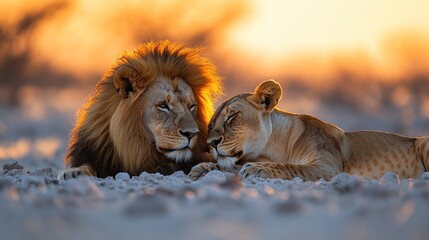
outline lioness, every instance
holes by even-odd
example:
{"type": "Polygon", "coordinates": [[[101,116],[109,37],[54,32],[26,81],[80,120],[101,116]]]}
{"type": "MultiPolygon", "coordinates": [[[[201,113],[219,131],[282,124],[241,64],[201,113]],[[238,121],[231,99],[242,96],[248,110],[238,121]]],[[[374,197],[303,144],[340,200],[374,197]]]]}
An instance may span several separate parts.
{"type": "Polygon", "coordinates": [[[196,164],[204,160],[210,160],[206,142],[208,121],[213,112],[213,98],[221,93],[221,80],[213,63],[207,58],[201,56],[199,49],[185,47],[181,45],[163,41],[143,44],[133,51],[124,53],[98,83],[94,93],[80,112],[70,136],[70,142],[64,161],[68,168],[59,172],[58,177],[62,179],[72,178],[82,174],[102,177],[113,176],[119,172],[127,172],[131,175],[138,175],[144,171],[154,173],[170,174],[179,170],[187,172],[196,164]]]}
{"type": "Polygon", "coordinates": [[[282,95],[282,88],[277,82],[270,80],[264,82],[258,86],[253,94],[242,94],[234,97],[222,104],[216,111],[209,124],[209,133],[207,142],[211,147],[212,154],[217,163],[202,163],[194,167],[189,174],[189,178],[196,179],[213,169],[236,172],[243,178],[250,176],[291,179],[299,177],[305,180],[317,180],[321,178],[329,180],[340,172],[344,172],[366,178],[379,178],[388,171],[395,172],[402,178],[413,178],[428,170],[429,162],[429,137],[412,138],[383,132],[369,131],[345,132],[336,126],[322,121],[313,116],[289,113],[275,108],[282,95]]]}

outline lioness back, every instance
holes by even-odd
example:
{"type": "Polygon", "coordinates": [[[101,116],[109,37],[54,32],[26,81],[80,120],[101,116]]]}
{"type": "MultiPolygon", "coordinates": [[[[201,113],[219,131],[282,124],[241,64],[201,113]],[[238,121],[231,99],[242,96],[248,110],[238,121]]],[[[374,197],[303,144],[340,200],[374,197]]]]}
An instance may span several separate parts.
{"type": "Polygon", "coordinates": [[[388,171],[397,173],[401,178],[410,178],[419,176],[425,169],[423,162],[419,156],[417,156],[415,144],[417,139],[388,133],[373,131],[360,131],[358,132],[347,132],[346,137],[349,151],[349,155],[344,159],[344,172],[368,178],[378,178],[388,171]]]}

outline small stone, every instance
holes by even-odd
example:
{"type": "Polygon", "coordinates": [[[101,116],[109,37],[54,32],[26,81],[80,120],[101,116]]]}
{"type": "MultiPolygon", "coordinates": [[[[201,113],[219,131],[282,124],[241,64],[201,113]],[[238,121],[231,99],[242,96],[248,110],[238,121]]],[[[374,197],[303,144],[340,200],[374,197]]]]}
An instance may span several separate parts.
{"type": "Polygon", "coordinates": [[[5,174],[9,172],[10,171],[15,169],[23,171],[22,170],[25,168],[16,161],[12,162],[14,163],[7,163],[3,165],[3,173],[5,174]]]}
{"type": "Polygon", "coordinates": [[[20,169],[14,169],[10,170],[6,172],[5,173],[4,175],[13,177],[21,175],[25,175],[24,171],[20,169]]]}
{"type": "Polygon", "coordinates": [[[36,186],[36,187],[44,185],[45,181],[44,182],[44,178],[36,176],[26,175],[28,176],[22,176],[21,179],[21,184],[26,188],[30,186],[36,186]]]}
{"type": "Polygon", "coordinates": [[[34,175],[46,177],[54,178],[54,176],[52,168],[44,168],[40,169],[35,169],[33,173],[34,175]]]}
{"type": "Polygon", "coordinates": [[[128,173],[124,172],[121,172],[117,174],[116,173],[115,178],[117,180],[130,180],[130,175],[128,173]]]}
{"type": "Polygon", "coordinates": [[[137,177],[141,180],[143,180],[147,178],[149,174],[150,173],[144,172],[143,172],[137,177]]]}
{"type": "Polygon", "coordinates": [[[218,170],[215,170],[208,172],[206,175],[201,178],[201,181],[207,183],[213,183],[222,184],[226,182],[226,177],[224,173],[218,170]]]}
{"type": "Polygon", "coordinates": [[[184,179],[188,177],[187,176],[183,171],[178,171],[174,172],[171,176],[172,177],[184,179]]]}
{"type": "Polygon", "coordinates": [[[380,183],[381,182],[385,184],[399,184],[400,182],[400,180],[398,174],[392,172],[388,172],[383,175],[384,176],[380,179],[380,183]]]}
{"type": "Polygon", "coordinates": [[[334,188],[335,189],[341,193],[351,192],[360,188],[362,184],[361,185],[361,181],[358,177],[354,176],[345,173],[341,173],[331,179],[331,183],[334,188]]]}

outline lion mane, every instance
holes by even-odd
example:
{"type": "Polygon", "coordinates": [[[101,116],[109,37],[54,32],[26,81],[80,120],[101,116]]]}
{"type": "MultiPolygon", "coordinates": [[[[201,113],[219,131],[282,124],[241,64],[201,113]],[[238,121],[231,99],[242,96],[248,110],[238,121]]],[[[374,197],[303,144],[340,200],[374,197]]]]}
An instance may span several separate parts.
{"type": "Polygon", "coordinates": [[[207,57],[201,57],[201,48],[191,48],[167,41],[143,43],[134,51],[125,52],[109,70],[105,72],[101,80],[97,83],[95,91],[90,97],[88,101],[77,114],[75,124],[70,134],[70,140],[64,161],[68,167],[90,166],[96,173],[92,174],[101,177],[113,176],[119,172],[127,172],[132,175],[138,175],[144,171],[154,173],[170,174],[175,171],[180,170],[188,172],[192,166],[205,159],[207,149],[206,145],[208,121],[213,113],[213,100],[222,92],[221,79],[218,75],[215,65],[207,57]],[[130,67],[136,74],[133,86],[143,89],[157,81],[157,76],[163,76],[172,79],[178,77],[182,79],[190,86],[195,97],[198,110],[196,116],[199,132],[197,143],[193,150],[193,156],[190,161],[179,163],[174,162],[161,153],[157,151],[148,132],[143,130],[137,131],[142,117],[131,109],[122,112],[123,118],[127,119],[119,136],[113,136],[121,139],[121,144],[127,146],[119,148],[112,140],[112,133],[109,128],[111,121],[116,121],[112,117],[121,102],[121,91],[115,88],[114,83],[117,72],[125,66],[130,67]]]}

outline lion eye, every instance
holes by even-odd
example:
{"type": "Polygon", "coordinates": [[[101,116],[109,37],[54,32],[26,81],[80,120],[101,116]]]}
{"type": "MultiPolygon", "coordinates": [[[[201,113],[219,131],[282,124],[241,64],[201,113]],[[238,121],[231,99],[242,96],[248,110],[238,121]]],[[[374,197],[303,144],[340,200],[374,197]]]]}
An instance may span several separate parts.
{"type": "Polygon", "coordinates": [[[208,125],[208,129],[211,129],[209,130],[213,129],[213,123],[211,123],[208,125]]]}
{"type": "Polygon", "coordinates": [[[159,110],[164,111],[169,111],[170,109],[168,105],[169,104],[162,103],[164,104],[160,104],[157,106],[159,110]]]}
{"type": "Polygon", "coordinates": [[[232,121],[236,116],[237,118],[238,113],[236,113],[232,115],[227,118],[226,122],[228,123],[232,121]]]}
{"type": "Polygon", "coordinates": [[[193,104],[188,108],[192,111],[194,111],[196,107],[196,104],[193,104]]]}

